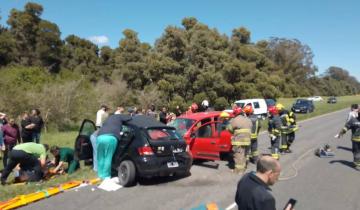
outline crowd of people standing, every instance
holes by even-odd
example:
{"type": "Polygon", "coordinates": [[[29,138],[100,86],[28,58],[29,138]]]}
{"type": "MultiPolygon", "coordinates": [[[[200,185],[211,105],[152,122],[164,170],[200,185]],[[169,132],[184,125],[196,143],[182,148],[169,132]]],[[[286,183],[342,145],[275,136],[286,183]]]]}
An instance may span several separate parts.
{"type": "Polygon", "coordinates": [[[8,115],[4,113],[0,113],[0,145],[3,162],[4,167],[6,167],[8,160],[8,155],[10,151],[12,151],[15,146],[22,143],[31,142],[40,143],[41,131],[44,125],[44,122],[39,109],[32,109],[30,113],[26,111],[21,115],[20,126],[16,123],[15,118],[8,115]]]}

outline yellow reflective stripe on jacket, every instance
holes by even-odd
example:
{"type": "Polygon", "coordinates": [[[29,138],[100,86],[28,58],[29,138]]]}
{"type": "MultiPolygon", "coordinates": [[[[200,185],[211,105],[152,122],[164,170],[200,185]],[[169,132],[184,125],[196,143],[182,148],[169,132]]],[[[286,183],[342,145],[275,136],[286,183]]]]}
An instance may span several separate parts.
{"type": "Polygon", "coordinates": [[[251,131],[250,129],[246,129],[242,128],[243,129],[235,129],[234,133],[235,135],[240,134],[244,134],[245,132],[245,134],[249,133],[250,135],[251,131]]]}
{"type": "Polygon", "coordinates": [[[278,136],[282,133],[277,129],[272,129],[271,133],[277,136],[278,136]]]}
{"type": "Polygon", "coordinates": [[[234,146],[250,146],[251,142],[250,144],[250,141],[233,141],[230,143],[234,146]]]}
{"type": "Polygon", "coordinates": [[[293,133],[294,132],[298,130],[299,129],[297,125],[296,125],[292,127],[290,127],[290,129],[293,133]]]}
{"type": "Polygon", "coordinates": [[[256,119],[256,123],[254,132],[251,133],[251,139],[255,139],[259,136],[258,135],[259,121],[257,120],[256,119]]]}
{"type": "Polygon", "coordinates": [[[289,147],[286,145],[280,145],[280,149],[287,149],[289,147]]]}
{"type": "Polygon", "coordinates": [[[359,142],[360,142],[360,136],[353,136],[352,139],[352,141],[359,142]]]}
{"type": "Polygon", "coordinates": [[[246,167],[245,163],[243,166],[243,164],[239,165],[241,164],[236,164],[235,167],[237,169],[245,169],[246,167]]]}
{"type": "Polygon", "coordinates": [[[278,160],[280,157],[280,155],[276,153],[270,155],[273,157],[273,158],[278,160]]]}

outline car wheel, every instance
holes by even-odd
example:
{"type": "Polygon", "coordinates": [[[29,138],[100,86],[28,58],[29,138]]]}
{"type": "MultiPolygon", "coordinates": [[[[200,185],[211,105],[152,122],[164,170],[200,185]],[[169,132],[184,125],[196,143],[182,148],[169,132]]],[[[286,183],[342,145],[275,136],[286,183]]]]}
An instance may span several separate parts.
{"type": "Polygon", "coordinates": [[[126,161],[121,162],[118,168],[118,172],[119,184],[125,187],[131,186],[134,184],[136,175],[136,170],[133,162],[129,160],[124,160],[126,161]]]}

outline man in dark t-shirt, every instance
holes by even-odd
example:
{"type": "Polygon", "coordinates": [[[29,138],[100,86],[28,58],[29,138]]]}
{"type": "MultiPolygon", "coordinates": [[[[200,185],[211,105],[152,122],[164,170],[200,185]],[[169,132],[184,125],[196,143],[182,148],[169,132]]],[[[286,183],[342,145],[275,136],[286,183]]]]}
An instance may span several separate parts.
{"type": "Polygon", "coordinates": [[[41,130],[44,124],[44,122],[41,116],[40,115],[40,110],[38,109],[34,109],[31,111],[31,115],[30,120],[33,125],[34,123],[34,126],[32,130],[32,138],[34,142],[39,143],[40,143],[40,140],[41,130]]]}
{"type": "Polygon", "coordinates": [[[21,134],[22,142],[24,143],[28,142],[32,142],[32,129],[33,129],[35,125],[31,123],[31,121],[27,112],[24,112],[22,118],[20,125],[21,125],[21,134]]]}

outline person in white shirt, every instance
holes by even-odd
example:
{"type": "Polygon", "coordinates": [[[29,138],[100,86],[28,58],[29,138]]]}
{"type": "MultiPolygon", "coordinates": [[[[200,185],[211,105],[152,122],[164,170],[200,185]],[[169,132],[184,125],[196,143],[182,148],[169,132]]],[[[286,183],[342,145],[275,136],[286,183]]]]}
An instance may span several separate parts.
{"type": "Polygon", "coordinates": [[[96,118],[96,127],[99,128],[101,127],[103,123],[106,119],[108,116],[108,112],[107,114],[108,108],[106,105],[101,105],[100,109],[97,111],[96,118]]]}

